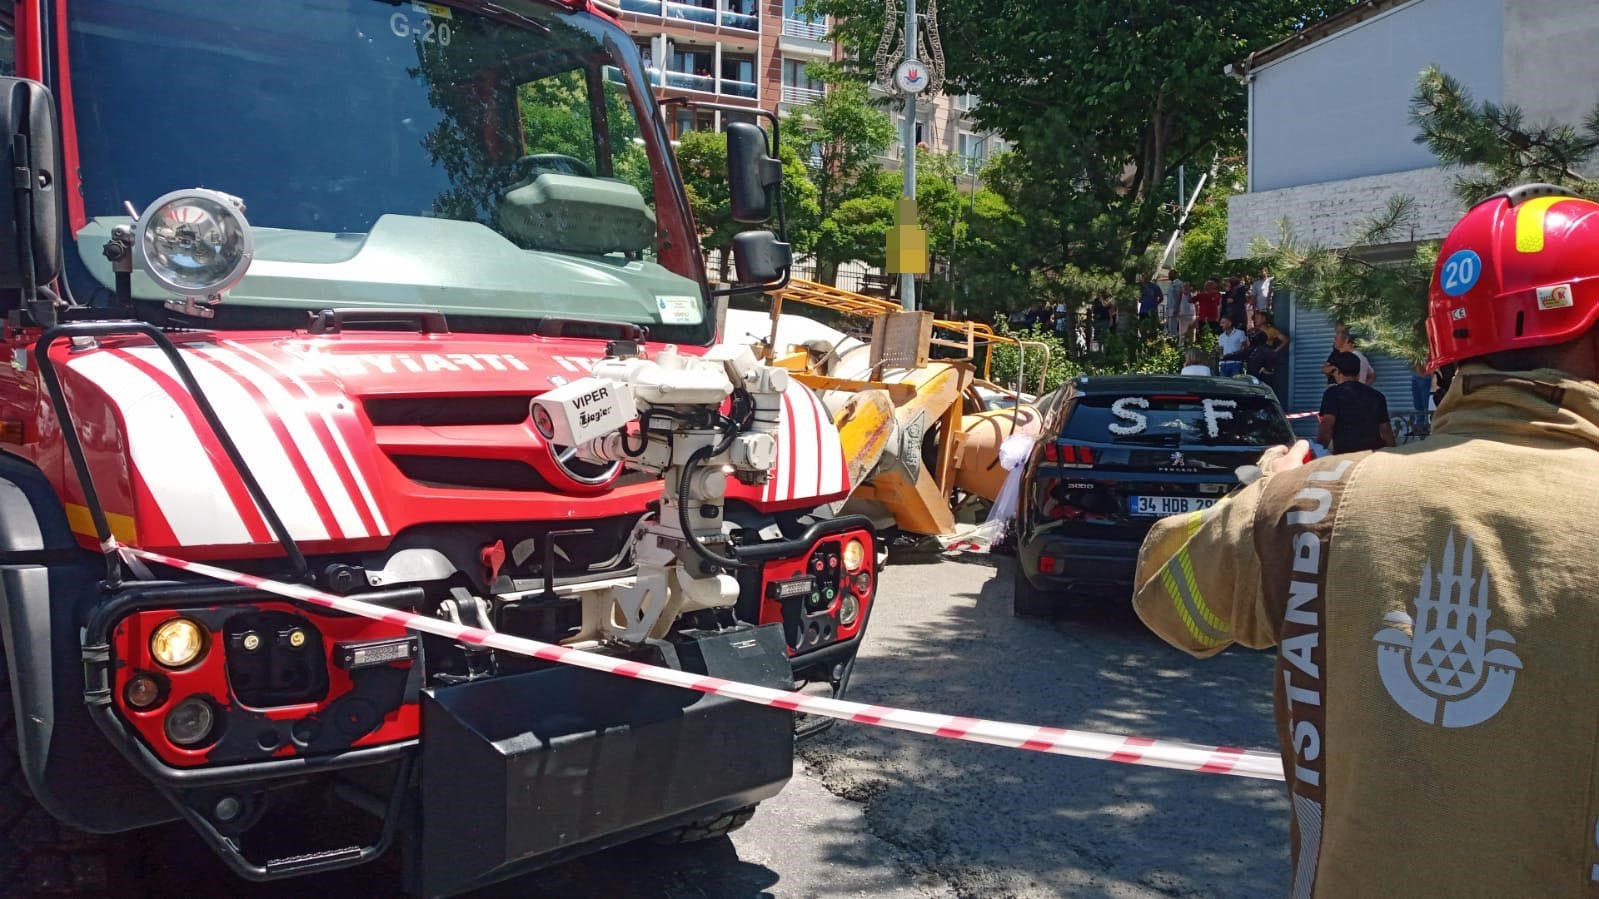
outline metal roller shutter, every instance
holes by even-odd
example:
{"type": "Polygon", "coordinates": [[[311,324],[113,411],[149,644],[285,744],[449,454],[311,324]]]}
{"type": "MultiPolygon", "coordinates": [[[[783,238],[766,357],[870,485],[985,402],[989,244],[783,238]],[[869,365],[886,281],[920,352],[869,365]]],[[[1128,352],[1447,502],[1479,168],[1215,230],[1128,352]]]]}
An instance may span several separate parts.
{"type": "MultiPolygon", "coordinates": [[[[1290,339],[1290,384],[1284,405],[1287,412],[1313,412],[1318,410],[1327,382],[1320,369],[1331,350],[1336,323],[1323,311],[1298,301],[1290,294],[1278,294],[1275,305],[1279,322],[1283,320],[1285,303],[1290,339]]],[[[1412,366],[1404,360],[1363,349],[1377,373],[1375,387],[1385,394],[1391,415],[1414,411],[1410,387],[1412,366]]],[[[1303,436],[1313,436],[1316,429],[1316,418],[1294,420],[1295,431],[1303,436]]]]}

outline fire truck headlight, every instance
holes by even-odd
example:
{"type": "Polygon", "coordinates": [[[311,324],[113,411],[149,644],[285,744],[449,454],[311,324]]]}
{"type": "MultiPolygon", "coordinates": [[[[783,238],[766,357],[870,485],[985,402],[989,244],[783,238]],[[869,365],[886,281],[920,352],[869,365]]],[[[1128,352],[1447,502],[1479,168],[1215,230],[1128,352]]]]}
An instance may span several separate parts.
{"type": "Polygon", "coordinates": [[[243,278],[253,258],[253,234],[243,214],[243,204],[239,199],[217,191],[190,188],[161,196],[140,216],[135,228],[134,252],[137,263],[161,289],[184,297],[216,297],[243,278]]]}
{"type": "Polygon", "coordinates": [[[205,647],[204,634],[199,625],[187,618],[173,618],[160,625],[151,637],[151,653],[158,663],[168,668],[183,668],[194,662],[202,653],[205,647]]]}
{"type": "Polygon", "coordinates": [[[847,571],[854,572],[860,570],[865,560],[865,546],[859,539],[851,539],[844,548],[843,555],[843,562],[847,571]]]}
{"type": "Polygon", "coordinates": [[[216,721],[215,712],[210,702],[200,697],[190,697],[177,705],[168,714],[164,722],[164,729],[167,736],[172,742],[180,746],[189,747],[203,743],[211,734],[216,721]]]}
{"type": "Polygon", "coordinates": [[[852,594],[846,594],[842,600],[838,616],[838,626],[846,628],[855,624],[859,616],[860,610],[860,600],[852,594]]]}

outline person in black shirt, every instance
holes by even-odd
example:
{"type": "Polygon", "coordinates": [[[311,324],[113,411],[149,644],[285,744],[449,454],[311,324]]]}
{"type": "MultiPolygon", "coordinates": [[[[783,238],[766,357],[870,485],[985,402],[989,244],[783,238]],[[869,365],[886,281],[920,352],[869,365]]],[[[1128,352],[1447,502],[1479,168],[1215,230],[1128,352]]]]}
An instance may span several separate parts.
{"type": "Polygon", "coordinates": [[[1247,307],[1249,299],[1248,288],[1244,283],[1242,278],[1236,276],[1228,279],[1228,287],[1223,296],[1222,317],[1229,318],[1236,323],[1248,320],[1249,311],[1247,307]]]}
{"type": "Polygon", "coordinates": [[[1325,390],[1320,409],[1321,416],[1317,440],[1336,454],[1356,452],[1394,445],[1394,437],[1385,396],[1381,392],[1359,380],[1360,361],[1353,353],[1335,353],[1332,362],[1336,383],[1325,390]]]}

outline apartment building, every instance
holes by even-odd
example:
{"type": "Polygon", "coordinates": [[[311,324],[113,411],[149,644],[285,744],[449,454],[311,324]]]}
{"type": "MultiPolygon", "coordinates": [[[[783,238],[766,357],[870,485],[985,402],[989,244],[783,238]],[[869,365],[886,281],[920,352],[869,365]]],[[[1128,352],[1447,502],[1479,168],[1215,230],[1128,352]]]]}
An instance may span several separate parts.
{"type": "MultiPolygon", "coordinates": [[[[825,20],[799,12],[799,0],[606,0],[600,5],[617,18],[636,42],[659,98],[684,98],[783,113],[823,95],[823,85],[808,73],[807,64],[832,60],[835,50],[825,20]]],[[[669,124],[673,137],[687,130],[715,130],[736,113],[677,109],[669,124]]]]}
{"type": "MultiPolygon", "coordinates": [[[[918,147],[935,153],[951,155],[957,158],[960,170],[963,174],[975,177],[990,158],[1003,152],[1009,146],[998,136],[981,131],[970,116],[978,101],[974,94],[961,95],[942,95],[919,98],[915,128],[915,142],[918,147]]],[[[902,148],[897,142],[884,157],[885,166],[899,167],[902,148]]],[[[902,134],[905,112],[901,106],[892,112],[897,132],[902,134]]],[[[881,98],[882,92],[874,87],[873,96],[881,98]]]]}
{"type": "MultiPolygon", "coordinates": [[[[823,96],[825,87],[809,70],[810,64],[835,60],[838,48],[827,38],[829,28],[825,19],[800,12],[802,0],[604,0],[600,5],[617,18],[637,43],[660,99],[681,97],[786,114],[823,96]]],[[[917,143],[933,152],[959,155],[964,172],[975,175],[985,160],[1001,150],[1000,142],[976,131],[968,116],[976,100],[973,96],[922,98],[918,118],[917,143]]],[[[673,136],[692,129],[719,129],[731,113],[677,109],[669,123],[673,136]]],[[[898,166],[898,147],[885,156],[885,165],[898,166]]]]}

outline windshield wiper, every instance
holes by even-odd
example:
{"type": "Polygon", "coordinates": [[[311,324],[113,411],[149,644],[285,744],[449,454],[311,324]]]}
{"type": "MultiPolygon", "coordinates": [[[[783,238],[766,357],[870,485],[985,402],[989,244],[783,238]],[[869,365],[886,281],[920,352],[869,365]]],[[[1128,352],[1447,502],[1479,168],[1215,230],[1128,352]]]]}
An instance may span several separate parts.
{"type": "Polygon", "coordinates": [[[437,310],[429,309],[362,307],[327,309],[313,314],[307,329],[310,334],[320,335],[338,333],[346,329],[367,330],[413,330],[425,334],[449,333],[449,327],[445,315],[437,310]]]}
{"type": "Polygon", "coordinates": [[[647,327],[631,323],[616,321],[577,319],[552,317],[539,320],[532,332],[539,336],[553,338],[582,338],[612,341],[643,341],[647,339],[649,332],[647,327]]]}

